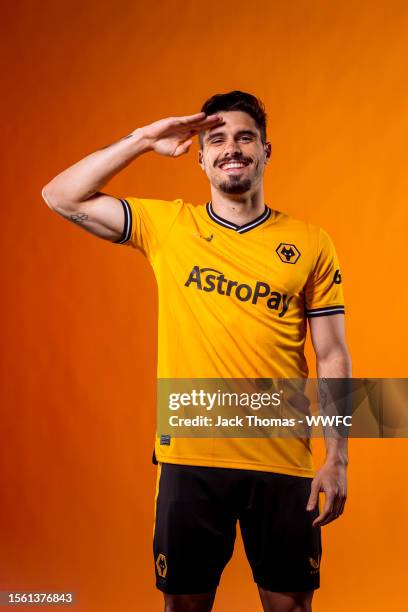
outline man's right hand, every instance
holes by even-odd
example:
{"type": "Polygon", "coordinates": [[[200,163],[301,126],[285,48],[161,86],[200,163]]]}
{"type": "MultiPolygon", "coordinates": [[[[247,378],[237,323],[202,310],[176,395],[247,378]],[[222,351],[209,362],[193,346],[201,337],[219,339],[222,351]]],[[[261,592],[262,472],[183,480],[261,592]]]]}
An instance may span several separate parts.
{"type": "Polygon", "coordinates": [[[212,128],[222,123],[222,117],[217,114],[206,116],[204,111],[193,115],[161,119],[153,123],[138,129],[134,133],[139,132],[141,136],[146,143],[148,149],[165,156],[177,157],[188,152],[191,145],[193,136],[204,130],[212,128]]]}

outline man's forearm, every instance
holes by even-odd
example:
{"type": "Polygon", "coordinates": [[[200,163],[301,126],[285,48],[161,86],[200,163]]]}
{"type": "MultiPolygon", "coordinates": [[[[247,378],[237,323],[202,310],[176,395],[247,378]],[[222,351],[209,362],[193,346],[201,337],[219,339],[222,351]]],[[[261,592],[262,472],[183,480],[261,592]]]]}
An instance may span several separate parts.
{"type": "Polygon", "coordinates": [[[144,136],[143,129],[139,128],[127,136],[112,144],[90,154],[65,170],[52,179],[43,189],[43,194],[48,202],[58,202],[61,206],[65,203],[82,202],[102,189],[108,181],[140,155],[150,150],[149,144],[144,136]]]}
{"type": "MultiPolygon", "coordinates": [[[[324,379],[351,378],[352,372],[351,360],[347,351],[341,350],[331,355],[324,360],[317,360],[317,373],[319,380],[319,386],[321,401],[326,401],[322,398],[332,397],[330,382],[325,382],[324,379]]],[[[348,461],[348,438],[334,435],[335,430],[331,429],[330,435],[325,435],[326,455],[326,463],[347,465],[348,461]]],[[[346,389],[340,400],[342,403],[349,401],[348,389],[346,389]]]]}
{"type": "Polygon", "coordinates": [[[323,359],[317,359],[317,374],[319,378],[350,378],[352,375],[352,368],[350,356],[346,348],[342,346],[342,348],[331,352],[323,359]]]}

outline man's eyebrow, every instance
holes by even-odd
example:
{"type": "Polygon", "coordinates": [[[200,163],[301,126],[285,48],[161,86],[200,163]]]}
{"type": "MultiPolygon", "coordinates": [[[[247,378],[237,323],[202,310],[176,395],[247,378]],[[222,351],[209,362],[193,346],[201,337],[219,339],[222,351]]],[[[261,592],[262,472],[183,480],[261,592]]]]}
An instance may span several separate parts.
{"type": "MultiPolygon", "coordinates": [[[[236,133],[235,137],[244,135],[248,135],[256,137],[257,133],[255,131],[248,129],[244,129],[246,130],[241,130],[236,133]]],[[[211,139],[219,136],[223,136],[225,133],[225,131],[221,131],[217,130],[219,131],[213,132],[210,131],[208,135],[206,136],[206,140],[210,140],[211,139]]]]}

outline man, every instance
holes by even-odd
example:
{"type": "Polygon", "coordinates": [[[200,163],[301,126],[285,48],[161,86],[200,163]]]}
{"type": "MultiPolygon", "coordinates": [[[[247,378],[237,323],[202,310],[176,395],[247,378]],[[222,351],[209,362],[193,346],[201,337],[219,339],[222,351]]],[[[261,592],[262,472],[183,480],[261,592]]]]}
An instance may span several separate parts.
{"type": "MultiPolygon", "coordinates": [[[[308,319],[320,378],[350,377],[351,367],[344,333],[344,311],[341,276],[335,250],[327,233],[317,227],[292,218],[264,204],[263,174],[272,152],[266,137],[266,116],[262,103],[249,93],[235,91],[210,97],[197,114],[163,119],[140,128],[108,147],[91,154],[56,176],[43,190],[43,198],[52,209],[100,238],[140,249],[150,261],[156,276],[159,292],[159,332],[158,379],[201,378],[307,378],[308,370],[303,351],[308,319]],[[200,138],[199,163],[210,183],[212,201],[194,207],[180,199],[165,201],[127,197],[120,200],[101,191],[110,179],[139,156],[150,151],[175,158],[187,153],[196,134],[200,138]]],[[[164,435],[156,437],[154,462],[158,462],[157,487],[155,505],[154,554],[157,587],[164,592],[165,612],[210,612],[220,576],[233,551],[237,520],[240,525],[246,551],[265,611],[288,612],[311,610],[313,591],[318,588],[321,553],[320,528],[342,514],[346,497],[346,441],[327,437],[326,463],[314,474],[309,440],[297,438],[181,438],[164,435]],[[318,498],[321,491],[325,493],[325,506],[319,513],[318,498]]]]}

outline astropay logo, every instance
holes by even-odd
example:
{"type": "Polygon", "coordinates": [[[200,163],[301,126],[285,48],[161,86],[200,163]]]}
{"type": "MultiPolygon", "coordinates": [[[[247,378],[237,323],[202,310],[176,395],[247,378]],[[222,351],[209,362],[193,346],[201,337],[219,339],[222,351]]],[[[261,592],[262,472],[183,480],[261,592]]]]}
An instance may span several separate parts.
{"type": "Polygon", "coordinates": [[[216,292],[220,295],[235,298],[242,302],[249,302],[255,305],[260,301],[264,302],[268,309],[278,311],[278,316],[283,317],[288,309],[293,296],[288,296],[277,291],[273,291],[271,287],[268,283],[261,281],[257,281],[254,286],[226,278],[222,272],[211,268],[202,268],[194,265],[185,284],[186,287],[194,287],[198,290],[206,292],[216,292]]]}

